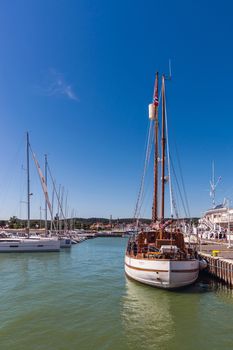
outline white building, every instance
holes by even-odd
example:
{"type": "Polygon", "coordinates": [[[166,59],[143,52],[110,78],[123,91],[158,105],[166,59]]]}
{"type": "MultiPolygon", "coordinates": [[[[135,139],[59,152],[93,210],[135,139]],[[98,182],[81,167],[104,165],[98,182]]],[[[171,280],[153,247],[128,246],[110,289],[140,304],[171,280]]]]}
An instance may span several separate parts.
{"type": "Polygon", "coordinates": [[[229,208],[229,209],[225,207],[221,204],[214,207],[214,208],[210,209],[205,212],[203,217],[199,220],[199,224],[202,226],[207,228],[211,230],[219,230],[220,228],[225,229],[228,227],[228,222],[230,223],[230,227],[233,228],[233,208],[229,208]]]}

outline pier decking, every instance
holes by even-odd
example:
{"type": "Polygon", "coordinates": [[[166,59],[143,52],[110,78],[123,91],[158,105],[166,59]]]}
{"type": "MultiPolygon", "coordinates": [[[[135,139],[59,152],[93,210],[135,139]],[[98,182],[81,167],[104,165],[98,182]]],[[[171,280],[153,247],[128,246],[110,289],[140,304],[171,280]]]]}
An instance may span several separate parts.
{"type": "Polygon", "coordinates": [[[206,260],[208,265],[207,268],[207,272],[213,276],[219,279],[228,285],[233,287],[233,247],[228,247],[228,244],[223,242],[215,242],[211,243],[207,242],[208,243],[202,243],[199,247],[199,251],[198,253],[200,257],[206,260]]]}

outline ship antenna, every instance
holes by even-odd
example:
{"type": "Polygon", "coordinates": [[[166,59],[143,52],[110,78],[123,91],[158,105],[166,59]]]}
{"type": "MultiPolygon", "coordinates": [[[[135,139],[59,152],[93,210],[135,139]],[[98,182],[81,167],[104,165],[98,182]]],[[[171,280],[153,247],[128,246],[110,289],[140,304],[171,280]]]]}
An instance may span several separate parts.
{"type": "Polygon", "coordinates": [[[170,58],[168,62],[168,66],[169,74],[168,75],[164,75],[165,80],[170,80],[168,81],[172,80],[172,73],[171,64],[171,60],[170,58]]]}
{"type": "Polygon", "coordinates": [[[169,59],[169,80],[173,79],[172,78],[172,74],[171,65],[171,59],[169,59]]]}
{"type": "Polygon", "coordinates": [[[213,208],[214,208],[216,204],[215,200],[216,192],[216,188],[218,185],[221,179],[221,175],[215,183],[215,172],[214,161],[212,161],[212,180],[210,180],[210,196],[212,199],[213,208]]]}

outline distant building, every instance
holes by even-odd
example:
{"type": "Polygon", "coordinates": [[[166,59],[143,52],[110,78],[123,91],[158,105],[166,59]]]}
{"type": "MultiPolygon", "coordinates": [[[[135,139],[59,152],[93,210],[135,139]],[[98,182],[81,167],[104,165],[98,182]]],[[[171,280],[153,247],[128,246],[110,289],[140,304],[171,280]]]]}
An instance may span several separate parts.
{"type": "Polygon", "coordinates": [[[227,228],[229,222],[231,227],[233,227],[233,208],[227,208],[222,204],[214,207],[215,208],[210,209],[205,212],[203,217],[199,220],[199,224],[211,230],[214,230],[221,227],[222,228],[227,228]]]}

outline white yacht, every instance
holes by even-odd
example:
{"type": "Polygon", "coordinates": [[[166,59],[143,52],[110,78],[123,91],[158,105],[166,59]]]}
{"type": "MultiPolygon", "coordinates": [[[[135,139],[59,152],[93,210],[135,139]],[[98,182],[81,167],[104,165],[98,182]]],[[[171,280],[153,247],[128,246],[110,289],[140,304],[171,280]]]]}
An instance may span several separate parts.
{"type": "MultiPolygon", "coordinates": [[[[60,251],[60,242],[57,238],[49,238],[37,236],[30,236],[30,199],[31,193],[30,188],[29,165],[29,150],[31,150],[29,140],[29,135],[27,132],[27,215],[28,213],[26,233],[28,238],[24,237],[13,237],[15,236],[0,238],[0,253],[5,252],[55,252],[60,251]]],[[[47,189],[46,182],[40,169],[38,161],[35,159],[35,155],[33,154],[34,161],[35,161],[42,185],[47,202],[48,200],[48,193],[47,189]]]]}
{"type": "Polygon", "coordinates": [[[44,238],[36,238],[38,239],[32,238],[0,238],[0,253],[4,252],[8,253],[9,252],[56,252],[60,251],[60,243],[58,239],[44,238]]]}
{"type": "Polygon", "coordinates": [[[67,237],[62,237],[64,236],[60,237],[58,238],[60,239],[58,239],[60,243],[60,248],[71,248],[72,242],[71,238],[67,237]]]}

